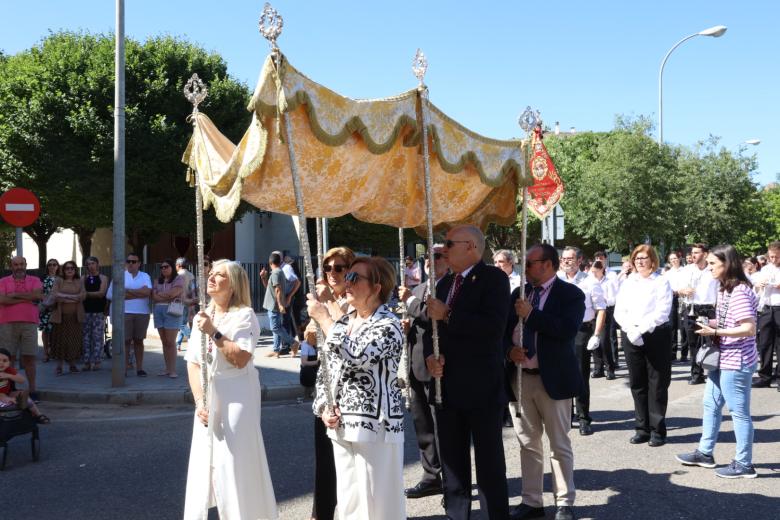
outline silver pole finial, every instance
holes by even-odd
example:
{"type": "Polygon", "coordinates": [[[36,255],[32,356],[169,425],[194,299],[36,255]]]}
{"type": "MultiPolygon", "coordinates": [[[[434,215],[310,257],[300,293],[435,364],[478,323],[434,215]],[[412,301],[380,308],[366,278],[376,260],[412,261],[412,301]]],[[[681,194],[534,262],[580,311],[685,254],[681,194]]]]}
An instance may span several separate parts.
{"type": "Polygon", "coordinates": [[[195,72],[187,82],[183,90],[185,97],[193,106],[193,113],[197,113],[199,104],[208,96],[208,89],[206,85],[195,72]]]}
{"type": "Polygon", "coordinates": [[[527,106],[524,112],[520,115],[518,119],[518,123],[523,130],[526,134],[530,134],[536,126],[540,125],[542,120],[541,119],[539,110],[533,111],[530,106],[527,106]]]}
{"type": "Polygon", "coordinates": [[[414,57],[412,65],[412,69],[415,76],[418,79],[419,83],[418,87],[424,87],[424,77],[427,71],[428,66],[428,62],[426,57],[422,50],[418,48],[414,57]]]}
{"type": "Polygon", "coordinates": [[[259,30],[263,37],[266,38],[271,46],[273,52],[278,52],[279,49],[276,43],[277,38],[280,36],[283,26],[283,19],[276,9],[273,8],[270,3],[266,2],[259,20],[259,30]]]}

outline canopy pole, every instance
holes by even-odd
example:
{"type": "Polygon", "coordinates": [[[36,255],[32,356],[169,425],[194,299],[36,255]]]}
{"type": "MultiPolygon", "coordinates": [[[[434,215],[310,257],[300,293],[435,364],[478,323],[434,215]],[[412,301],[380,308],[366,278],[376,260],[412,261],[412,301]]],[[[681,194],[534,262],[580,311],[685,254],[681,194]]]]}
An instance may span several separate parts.
{"type": "MultiPolygon", "coordinates": [[[[200,185],[202,177],[197,170],[193,168],[191,182],[194,182],[195,194],[196,228],[196,243],[198,267],[197,271],[199,310],[206,310],[206,282],[204,264],[205,259],[204,246],[203,199],[200,185]]],[[[201,132],[198,122],[198,105],[205,99],[208,94],[207,86],[200,79],[197,74],[193,74],[184,87],[184,96],[193,104],[193,110],[189,118],[193,125],[195,131],[201,132]]],[[[208,376],[209,354],[207,350],[207,338],[206,334],[200,334],[200,345],[201,357],[200,370],[203,408],[207,409],[208,376]]],[[[201,133],[201,143],[205,142],[201,133]]]]}
{"type": "MultiPolygon", "coordinates": [[[[410,360],[410,347],[407,340],[407,335],[403,333],[401,357],[398,368],[398,377],[397,375],[398,386],[401,388],[406,410],[411,410],[410,360]]],[[[399,239],[399,271],[400,285],[404,285],[404,256],[405,251],[404,232],[404,228],[398,227],[399,239]]],[[[399,299],[399,308],[402,320],[408,320],[407,306],[404,301],[399,299]]]]}
{"type": "MultiPolygon", "coordinates": [[[[423,81],[424,76],[427,70],[427,59],[422,51],[418,49],[413,62],[413,71],[419,82],[417,90],[420,109],[419,115],[420,119],[424,178],[427,234],[427,246],[429,258],[433,257],[434,242],[433,231],[432,198],[432,192],[429,159],[428,134],[426,111],[425,105],[427,100],[428,91],[423,81]]],[[[438,325],[436,320],[431,320],[432,332],[433,354],[437,362],[440,356],[438,325]]],[[[442,386],[440,377],[434,378],[435,386],[435,405],[440,408],[442,404],[442,386]]],[[[428,283],[429,295],[435,296],[435,277],[429,276],[428,283]]]]}
{"type": "Polygon", "coordinates": [[[324,250],[323,229],[323,218],[316,218],[316,231],[317,253],[317,277],[321,278],[325,277],[323,267],[324,250]]]}

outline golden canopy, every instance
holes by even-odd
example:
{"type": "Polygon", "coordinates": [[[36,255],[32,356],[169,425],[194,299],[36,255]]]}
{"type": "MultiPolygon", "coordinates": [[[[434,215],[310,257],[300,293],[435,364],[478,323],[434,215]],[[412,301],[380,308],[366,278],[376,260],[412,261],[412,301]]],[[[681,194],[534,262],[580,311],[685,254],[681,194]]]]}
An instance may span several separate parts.
{"type": "Polygon", "coordinates": [[[237,146],[222,134],[205,114],[196,111],[193,134],[182,161],[198,172],[205,207],[213,205],[219,220],[229,221],[242,198],[261,210],[297,215],[287,145],[280,137],[279,114],[283,113],[292,125],[292,139],[307,217],[335,217],[350,213],[360,220],[403,228],[424,228],[426,215],[422,164],[420,110],[426,109],[429,140],[433,222],[436,226],[467,222],[483,227],[490,221],[507,224],[515,222],[517,187],[532,185],[532,180],[526,173],[520,140],[503,141],[486,138],[467,129],[445,115],[415,89],[390,98],[367,100],[355,100],[343,97],[306,77],[281,57],[278,69],[270,55],[265,62],[256,88],[248,108],[253,114],[252,122],[237,146]]]}

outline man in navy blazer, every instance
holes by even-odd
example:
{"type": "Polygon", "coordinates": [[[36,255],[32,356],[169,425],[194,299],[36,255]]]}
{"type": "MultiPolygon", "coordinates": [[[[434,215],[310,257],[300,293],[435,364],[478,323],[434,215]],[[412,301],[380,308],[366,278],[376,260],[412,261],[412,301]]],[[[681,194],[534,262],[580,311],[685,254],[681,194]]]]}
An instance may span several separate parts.
{"type": "Polygon", "coordinates": [[[526,273],[529,284],[525,289],[528,298],[520,299],[520,287],[512,293],[512,311],[507,322],[505,341],[507,352],[507,381],[511,390],[510,408],[521,449],[522,491],[522,503],[513,510],[510,519],[517,520],[544,517],[543,500],[543,452],[542,433],[546,431],[551,447],[550,456],[556,503],[555,520],[571,520],[575,518],[572,508],[575,497],[573,477],[573,454],[568,434],[571,427],[571,398],[580,393],[583,383],[575,354],[574,343],[585,312],[585,295],[578,287],[560,280],[556,275],[559,265],[558,252],[549,244],[533,246],[526,255],[526,273]],[[513,330],[521,317],[524,321],[521,348],[513,330]],[[522,387],[518,395],[517,364],[522,368],[522,387]]]}
{"type": "Polygon", "coordinates": [[[441,358],[433,357],[431,341],[426,341],[426,363],[432,376],[442,378],[443,406],[436,413],[441,462],[443,471],[446,515],[451,520],[466,520],[470,518],[471,498],[471,475],[470,442],[474,445],[477,482],[480,492],[481,507],[490,520],[506,520],[508,516],[508,496],[502,434],[503,414],[507,401],[503,378],[504,352],[504,332],[509,311],[509,279],[501,270],[481,262],[485,247],[484,234],[475,226],[458,226],[448,232],[444,252],[452,272],[437,284],[436,297],[428,299],[428,315],[438,321],[441,358]]]}

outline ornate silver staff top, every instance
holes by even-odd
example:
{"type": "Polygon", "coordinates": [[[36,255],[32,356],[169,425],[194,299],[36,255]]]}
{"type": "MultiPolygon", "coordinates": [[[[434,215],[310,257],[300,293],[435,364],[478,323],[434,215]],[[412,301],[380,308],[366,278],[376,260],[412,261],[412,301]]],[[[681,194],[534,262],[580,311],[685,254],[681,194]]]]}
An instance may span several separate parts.
{"type": "Polygon", "coordinates": [[[424,77],[427,71],[428,66],[428,62],[426,57],[422,50],[418,48],[415,56],[412,63],[412,70],[415,76],[419,80],[418,88],[425,88],[424,77]]]}
{"type": "Polygon", "coordinates": [[[187,82],[183,90],[185,98],[193,105],[193,114],[197,113],[199,104],[208,96],[208,89],[206,85],[199,77],[197,73],[194,73],[187,82]]]}
{"type": "Polygon", "coordinates": [[[527,106],[524,112],[519,116],[518,121],[519,125],[524,131],[527,135],[530,134],[537,125],[541,124],[542,120],[541,119],[539,110],[533,111],[530,106],[527,106]]]}
{"type": "Polygon", "coordinates": [[[280,35],[283,27],[283,17],[272,7],[270,3],[266,2],[258,23],[260,32],[264,38],[268,40],[274,53],[280,50],[275,42],[280,35]]]}

